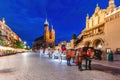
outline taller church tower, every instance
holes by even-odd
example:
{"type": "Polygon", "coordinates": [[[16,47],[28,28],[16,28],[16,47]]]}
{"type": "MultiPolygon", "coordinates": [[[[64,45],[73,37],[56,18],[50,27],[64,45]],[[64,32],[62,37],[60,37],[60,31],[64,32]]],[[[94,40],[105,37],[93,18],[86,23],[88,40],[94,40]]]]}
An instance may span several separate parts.
{"type": "Polygon", "coordinates": [[[47,17],[44,23],[44,38],[45,46],[48,47],[54,47],[55,41],[55,31],[53,27],[54,26],[50,26],[52,27],[50,31],[49,28],[49,23],[47,19],[47,17]]]}
{"type": "Polygon", "coordinates": [[[49,38],[49,24],[47,20],[47,17],[44,23],[44,41],[47,42],[49,38]]]}

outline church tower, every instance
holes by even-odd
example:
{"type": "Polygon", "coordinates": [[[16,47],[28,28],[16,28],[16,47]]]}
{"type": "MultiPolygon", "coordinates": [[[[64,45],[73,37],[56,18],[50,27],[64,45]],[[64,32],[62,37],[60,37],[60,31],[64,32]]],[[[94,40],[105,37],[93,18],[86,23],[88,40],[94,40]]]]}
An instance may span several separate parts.
{"type": "Polygon", "coordinates": [[[47,19],[47,17],[44,23],[44,37],[45,47],[54,47],[55,41],[55,29],[54,31],[53,26],[50,27],[52,27],[49,31],[49,23],[47,19]]]}
{"type": "Polygon", "coordinates": [[[47,42],[49,39],[49,24],[47,20],[47,17],[44,23],[44,40],[47,42]]]}
{"type": "Polygon", "coordinates": [[[51,35],[52,42],[55,42],[55,32],[52,24],[51,35]]]}
{"type": "Polygon", "coordinates": [[[109,12],[115,8],[116,6],[114,2],[114,0],[109,0],[109,5],[107,9],[107,12],[109,12]]]}

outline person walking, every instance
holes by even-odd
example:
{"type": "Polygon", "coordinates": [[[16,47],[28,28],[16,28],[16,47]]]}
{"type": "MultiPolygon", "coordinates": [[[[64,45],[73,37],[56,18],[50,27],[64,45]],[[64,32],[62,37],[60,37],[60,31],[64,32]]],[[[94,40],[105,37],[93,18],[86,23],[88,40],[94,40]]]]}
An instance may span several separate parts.
{"type": "Polygon", "coordinates": [[[52,49],[52,59],[55,59],[55,51],[56,50],[52,49]]]}
{"type": "Polygon", "coordinates": [[[75,66],[78,66],[78,59],[79,49],[76,49],[75,52],[75,62],[73,62],[77,65],[75,66]]]}
{"type": "Polygon", "coordinates": [[[71,58],[70,51],[72,50],[66,50],[66,54],[67,64],[69,66],[71,66],[70,62],[71,58]]]}
{"type": "Polygon", "coordinates": [[[75,61],[75,50],[73,49],[72,48],[70,54],[74,64],[75,61]]]}
{"type": "Polygon", "coordinates": [[[94,52],[90,47],[87,51],[86,55],[85,56],[85,61],[86,59],[85,63],[86,61],[85,68],[91,70],[91,63],[92,59],[94,56],[94,52]]]}
{"type": "Polygon", "coordinates": [[[80,48],[78,51],[78,70],[82,71],[83,70],[82,67],[82,62],[84,53],[82,49],[80,48]]]}
{"type": "Polygon", "coordinates": [[[50,59],[50,48],[48,48],[48,55],[50,59]]]}
{"type": "Polygon", "coordinates": [[[109,62],[113,61],[113,51],[111,49],[108,53],[108,61],[111,61],[109,62]]]}
{"type": "Polygon", "coordinates": [[[40,48],[40,55],[44,54],[43,53],[43,48],[40,48]]]}
{"type": "Polygon", "coordinates": [[[62,61],[62,52],[59,48],[58,50],[58,57],[60,64],[62,61]]]}
{"type": "Polygon", "coordinates": [[[54,51],[53,50],[51,47],[50,52],[50,57],[52,60],[52,55],[54,51]]]}

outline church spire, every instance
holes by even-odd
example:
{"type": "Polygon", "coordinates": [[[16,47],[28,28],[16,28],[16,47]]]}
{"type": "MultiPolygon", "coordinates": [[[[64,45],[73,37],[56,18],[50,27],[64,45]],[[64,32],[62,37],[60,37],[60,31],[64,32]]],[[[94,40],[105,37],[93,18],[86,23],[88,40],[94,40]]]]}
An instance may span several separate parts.
{"type": "Polygon", "coordinates": [[[97,2],[96,7],[99,7],[98,3],[97,2]]]}
{"type": "Polygon", "coordinates": [[[54,29],[52,24],[51,27],[52,31],[54,29]]]}
{"type": "Polygon", "coordinates": [[[54,28],[52,24],[51,27],[51,31],[54,31],[54,28]]]}
{"type": "Polygon", "coordinates": [[[5,23],[5,18],[3,17],[1,21],[4,23],[5,23]]]}
{"type": "Polygon", "coordinates": [[[87,13],[86,19],[89,19],[89,14],[87,13]]]}
{"type": "Polygon", "coordinates": [[[49,23],[47,19],[47,16],[46,19],[44,23],[45,25],[49,25],[49,23]]]}

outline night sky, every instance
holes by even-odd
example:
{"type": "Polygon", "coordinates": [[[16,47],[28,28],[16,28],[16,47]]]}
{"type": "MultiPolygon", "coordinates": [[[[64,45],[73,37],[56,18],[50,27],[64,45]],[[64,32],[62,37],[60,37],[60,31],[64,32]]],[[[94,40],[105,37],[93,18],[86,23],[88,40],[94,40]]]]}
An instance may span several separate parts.
{"type": "MultiPolygon", "coordinates": [[[[85,21],[87,13],[88,13],[91,17],[93,13],[97,3],[99,4],[100,8],[104,9],[105,8],[108,6],[108,1],[110,0],[0,0],[0,18],[2,18],[4,16],[6,20],[6,24],[17,34],[21,37],[23,41],[27,41],[28,45],[30,45],[31,46],[34,39],[39,37],[43,35],[44,25],[43,27],[46,16],[47,16],[49,23],[49,24],[54,26],[56,33],[56,41],[57,43],[61,41],[65,40],[69,41],[72,37],[73,32],[74,33],[78,36],[84,28],[85,26],[85,21]]],[[[115,3],[118,7],[120,4],[120,0],[115,0],[115,3]]]]}

